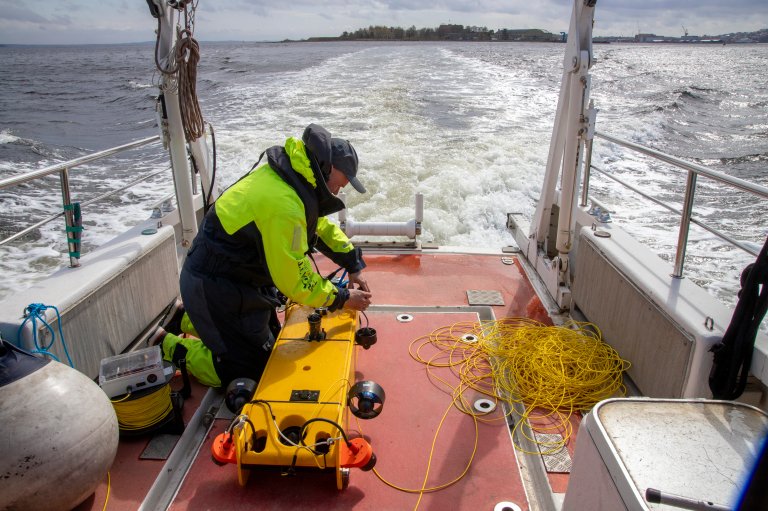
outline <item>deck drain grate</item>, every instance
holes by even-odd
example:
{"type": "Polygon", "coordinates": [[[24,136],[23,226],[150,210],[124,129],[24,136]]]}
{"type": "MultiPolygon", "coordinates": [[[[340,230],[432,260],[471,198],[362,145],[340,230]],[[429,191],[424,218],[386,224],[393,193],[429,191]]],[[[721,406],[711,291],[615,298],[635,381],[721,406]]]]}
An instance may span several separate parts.
{"type": "Polygon", "coordinates": [[[563,440],[562,436],[558,434],[551,434],[535,433],[537,444],[547,471],[553,473],[570,473],[572,468],[572,460],[566,446],[563,446],[554,452],[546,454],[543,453],[550,451],[555,445],[563,440]]]}
{"type": "Polygon", "coordinates": [[[138,458],[142,459],[167,460],[180,437],[180,435],[168,434],[157,434],[148,443],[145,449],[138,458]]]}
{"type": "Polygon", "coordinates": [[[505,305],[502,295],[499,291],[489,290],[467,290],[467,297],[469,305],[505,305]]]}

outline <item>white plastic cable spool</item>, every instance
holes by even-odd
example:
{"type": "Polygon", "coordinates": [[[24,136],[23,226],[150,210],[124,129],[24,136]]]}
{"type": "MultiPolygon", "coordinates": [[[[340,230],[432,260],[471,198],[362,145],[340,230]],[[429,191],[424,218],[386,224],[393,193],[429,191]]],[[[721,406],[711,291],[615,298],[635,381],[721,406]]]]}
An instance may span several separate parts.
{"type": "Polygon", "coordinates": [[[496,504],[493,511],[522,511],[519,505],[511,502],[503,501],[496,504]]]}
{"type": "Polygon", "coordinates": [[[470,344],[476,343],[478,340],[477,336],[474,334],[469,334],[469,333],[461,336],[461,341],[470,344]]]}

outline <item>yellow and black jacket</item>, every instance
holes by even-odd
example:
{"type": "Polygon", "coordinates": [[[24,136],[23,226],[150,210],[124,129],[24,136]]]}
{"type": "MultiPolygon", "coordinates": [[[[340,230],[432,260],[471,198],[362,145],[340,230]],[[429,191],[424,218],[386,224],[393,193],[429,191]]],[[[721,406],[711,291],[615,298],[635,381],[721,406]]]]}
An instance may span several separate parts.
{"type": "MultiPolygon", "coordinates": [[[[352,274],[365,268],[360,250],[355,248],[344,233],[324,216],[342,210],[345,204],[328,190],[317,162],[313,166],[303,140],[288,138],[284,147],[274,146],[266,151],[267,163],[256,168],[226,190],[207,213],[190,250],[183,270],[199,278],[223,283],[227,289],[236,288],[244,300],[252,302],[248,305],[269,308],[278,305],[273,286],[290,299],[305,305],[335,309],[342,306],[349,294],[315,272],[308,256],[313,246],[352,274]]],[[[206,286],[209,295],[212,284],[206,286]]]]}

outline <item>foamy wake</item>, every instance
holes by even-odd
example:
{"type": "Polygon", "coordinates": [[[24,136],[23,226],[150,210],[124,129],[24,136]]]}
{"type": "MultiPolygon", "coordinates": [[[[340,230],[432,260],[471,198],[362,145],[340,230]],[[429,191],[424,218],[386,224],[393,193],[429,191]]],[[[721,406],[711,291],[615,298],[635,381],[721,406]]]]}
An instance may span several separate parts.
{"type": "Polygon", "coordinates": [[[149,88],[153,87],[153,84],[149,83],[140,83],[133,80],[130,80],[128,83],[129,88],[133,90],[140,90],[149,88]]]}
{"type": "Polygon", "coordinates": [[[16,142],[20,140],[20,138],[15,136],[11,134],[9,130],[4,130],[0,131],[0,144],[6,144],[16,142]]]}

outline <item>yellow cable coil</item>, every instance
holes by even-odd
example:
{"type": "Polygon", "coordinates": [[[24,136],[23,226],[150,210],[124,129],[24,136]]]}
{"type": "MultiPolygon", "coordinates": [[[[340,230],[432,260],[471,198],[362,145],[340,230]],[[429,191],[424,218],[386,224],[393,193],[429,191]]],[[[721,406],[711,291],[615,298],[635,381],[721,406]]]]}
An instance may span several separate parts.
{"type": "Polygon", "coordinates": [[[164,420],[173,410],[170,385],[166,384],[157,390],[139,398],[130,399],[130,394],[119,400],[111,400],[118,419],[119,429],[126,431],[132,431],[144,429],[158,424],[164,420]]]}
{"type": "MultiPolygon", "coordinates": [[[[570,322],[562,326],[549,326],[526,318],[508,318],[480,323],[460,323],[438,329],[414,341],[408,349],[414,359],[426,365],[430,378],[441,382],[452,393],[454,405],[464,413],[472,415],[476,420],[485,420],[462,395],[470,388],[494,399],[519,403],[524,409],[514,427],[517,432],[537,444],[544,454],[555,452],[566,444],[572,433],[571,416],[574,412],[588,410],[602,399],[627,393],[622,381],[622,374],[631,364],[619,357],[618,353],[602,341],[598,328],[588,323],[570,322]],[[431,369],[437,367],[450,368],[460,382],[457,386],[436,375],[431,369]],[[534,433],[557,433],[562,439],[555,442],[539,442],[534,433]]],[[[526,452],[516,441],[518,450],[526,452]]]]}

